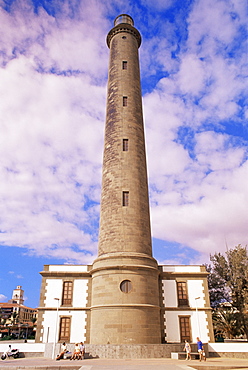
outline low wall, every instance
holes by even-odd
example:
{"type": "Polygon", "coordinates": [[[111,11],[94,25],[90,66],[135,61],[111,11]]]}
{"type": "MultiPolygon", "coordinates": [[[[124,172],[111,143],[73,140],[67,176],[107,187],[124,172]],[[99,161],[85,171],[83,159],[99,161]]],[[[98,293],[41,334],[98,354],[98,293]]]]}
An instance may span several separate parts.
{"type": "MultiPolygon", "coordinates": [[[[141,358],[171,358],[171,352],[182,352],[184,345],[176,342],[175,344],[141,345],[97,345],[85,344],[86,354],[86,358],[114,358],[118,359],[141,358]]],[[[204,345],[207,356],[212,357],[239,358],[248,358],[248,342],[239,342],[237,343],[208,343],[208,345],[204,345]]],[[[20,352],[24,354],[25,357],[41,357],[52,358],[53,348],[53,343],[34,343],[6,342],[4,341],[0,343],[0,353],[5,352],[8,348],[9,344],[11,344],[12,348],[18,348],[20,352]]],[[[56,344],[55,351],[55,356],[59,353],[61,348],[61,344],[56,344]]],[[[196,344],[191,344],[192,352],[197,352],[196,344]]],[[[74,344],[68,344],[68,349],[72,352],[74,348],[74,344]]]]}
{"type": "MultiPolygon", "coordinates": [[[[171,358],[171,352],[175,352],[182,351],[184,346],[183,344],[178,344],[144,345],[97,345],[85,344],[85,358],[98,358],[127,359],[134,358],[171,358]]],[[[47,343],[44,356],[48,358],[52,358],[53,344],[51,343],[47,343]]],[[[55,354],[57,355],[60,351],[61,345],[57,344],[55,348],[55,354]]],[[[68,344],[67,347],[69,351],[73,351],[74,347],[74,344],[68,344]]]]}
{"type": "Polygon", "coordinates": [[[233,342],[231,343],[210,343],[208,344],[209,356],[211,357],[215,357],[236,358],[248,358],[248,342],[233,342]]]}
{"type": "Polygon", "coordinates": [[[26,342],[28,343],[20,342],[12,342],[14,341],[9,342],[5,341],[1,341],[0,344],[0,353],[2,353],[6,351],[10,344],[12,349],[19,349],[20,352],[24,354],[24,357],[44,357],[45,345],[44,343],[32,343],[26,342]]]}

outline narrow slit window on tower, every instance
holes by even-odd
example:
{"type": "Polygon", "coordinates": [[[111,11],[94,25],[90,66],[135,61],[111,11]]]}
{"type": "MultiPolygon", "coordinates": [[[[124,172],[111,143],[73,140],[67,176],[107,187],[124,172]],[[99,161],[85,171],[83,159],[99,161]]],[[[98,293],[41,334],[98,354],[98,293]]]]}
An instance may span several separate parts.
{"type": "Polygon", "coordinates": [[[123,106],[127,106],[127,96],[123,96],[123,106]]]}
{"type": "Polygon", "coordinates": [[[122,199],[123,203],[123,206],[128,206],[129,204],[129,192],[127,191],[123,191],[123,201],[122,199]]]}
{"type": "Polygon", "coordinates": [[[127,61],[122,61],[122,68],[123,70],[127,70],[127,61]]]}
{"type": "Polygon", "coordinates": [[[123,139],[123,151],[128,151],[129,149],[129,144],[128,139],[123,139]]]}

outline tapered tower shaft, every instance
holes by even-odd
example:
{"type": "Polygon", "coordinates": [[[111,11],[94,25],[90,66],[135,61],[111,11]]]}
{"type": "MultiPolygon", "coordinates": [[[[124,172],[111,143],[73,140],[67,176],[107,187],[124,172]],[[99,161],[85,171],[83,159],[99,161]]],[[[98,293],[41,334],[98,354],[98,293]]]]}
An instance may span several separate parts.
{"type": "MultiPolygon", "coordinates": [[[[141,42],[140,34],[130,23],[119,23],[108,34],[107,41],[110,51],[107,109],[105,134],[104,151],[100,226],[99,243],[99,256],[108,253],[144,253],[152,257],[147,175],[141,94],[138,49],[141,42]]],[[[117,21],[131,22],[131,18],[123,17],[117,21]]]]}
{"type": "Polygon", "coordinates": [[[111,29],[107,37],[107,43],[110,49],[110,54],[108,88],[103,167],[99,243],[99,250],[98,257],[93,264],[92,279],[91,334],[90,343],[100,344],[111,343],[111,344],[160,343],[160,313],[158,283],[158,267],[156,261],[152,255],[146,160],[139,66],[138,49],[141,43],[141,37],[139,33],[133,26],[133,19],[127,15],[121,15],[115,19],[115,27],[111,29]]]}

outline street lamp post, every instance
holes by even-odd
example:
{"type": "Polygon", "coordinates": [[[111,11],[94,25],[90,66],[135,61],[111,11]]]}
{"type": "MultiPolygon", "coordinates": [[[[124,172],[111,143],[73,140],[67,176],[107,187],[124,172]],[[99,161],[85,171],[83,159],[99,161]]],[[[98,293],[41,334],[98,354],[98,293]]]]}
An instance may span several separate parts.
{"type": "Polygon", "coordinates": [[[54,340],[53,348],[52,359],[56,358],[55,357],[55,348],[57,340],[57,332],[58,320],[58,316],[59,302],[59,298],[55,298],[53,299],[57,301],[56,317],[55,331],[54,340]]]}
{"type": "Polygon", "coordinates": [[[199,316],[198,309],[197,300],[201,298],[200,297],[196,297],[195,300],[196,308],[196,312],[198,327],[198,333],[200,339],[201,337],[200,325],[199,316]]]}

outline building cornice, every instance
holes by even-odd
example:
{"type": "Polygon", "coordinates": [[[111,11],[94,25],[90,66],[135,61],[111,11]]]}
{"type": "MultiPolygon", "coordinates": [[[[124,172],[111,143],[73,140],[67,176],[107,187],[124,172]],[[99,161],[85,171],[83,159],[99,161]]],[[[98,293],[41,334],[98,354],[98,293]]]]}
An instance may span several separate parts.
{"type": "Polygon", "coordinates": [[[48,277],[55,278],[69,278],[67,277],[76,278],[89,278],[91,277],[91,273],[89,272],[82,272],[76,271],[78,272],[68,271],[41,271],[40,273],[42,277],[50,278],[48,277]]]}
{"type": "Polygon", "coordinates": [[[208,274],[208,272],[169,272],[162,272],[161,270],[160,275],[160,277],[165,280],[174,280],[178,278],[183,278],[190,279],[190,278],[199,280],[200,279],[207,278],[208,274]]]}
{"type": "Polygon", "coordinates": [[[161,308],[160,306],[148,304],[127,304],[123,303],[125,304],[109,304],[97,305],[91,306],[91,309],[102,309],[121,308],[119,309],[126,308],[145,308],[149,309],[151,308],[160,310],[161,308]]]}
{"type": "MultiPolygon", "coordinates": [[[[182,312],[189,311],[196,311],[196,308],[194,307],[188,307],[184,306],[186,307],[162,307],[160,308],[164,311],[184,311],[182,312]]],[[[198,307],[197,310],[200,311],[212,311],[212,308],[210,307],[198,307]]]]}
{"type": "Polygon", "coordinates": [[[91,270],[91,274],[93,274],[100,271],[110,271],[108,270],[115,271],[113,270],[118,271],[122,270],[133,271],[134,273],[138,271],[143,270],[148,271],[146,270],[152,271],[156,271],[157,274],[158,270],[154,267],[147,265],[138,265],[132,264],[134,265],[128,264],[124,264],[122,265],[114,265],[100,266],[95,268],[91,270]]]}
{"type": "MultiPolygon", "coordinates": [[[[90,307],[78,307],[62,306],[64,307],[59,307],[58,310],[59,313],[62,313],[70,311],[82,311],[89,310],[92,308],[90,307]]],[[[45,312],[46,311],[57,311],[57,308],[55,307],[46,307],[42,306],[44,307],[39,307],[38,310],[41,311],[45,312]]]]}

